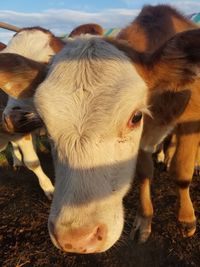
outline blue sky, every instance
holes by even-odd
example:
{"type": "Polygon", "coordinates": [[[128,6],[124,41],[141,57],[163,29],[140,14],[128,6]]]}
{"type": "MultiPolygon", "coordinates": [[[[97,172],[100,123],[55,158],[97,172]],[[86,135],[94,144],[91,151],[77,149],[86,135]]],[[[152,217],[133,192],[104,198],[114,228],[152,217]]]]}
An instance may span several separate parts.
{"type": "MultiPolygon", "coordinates": [[[[97,11],[102,9],[117,8],[139,8],[144,4],[160,2],[166,2],[168,1],[164,1],[138,0],[139,1],[131,0],[77,0],[33,0],[1,0],[1,9],[4,10],[14,10],[20,12],[35,12],[42,11],[50,9],[59,9],[61,8],[86,11],[97,11]]],[[[170,1],[173,2],[177,2],[175,1],[170,1]]]]}
{"type": "MultiPolygon", "coordinates": [[[[134,18],[139,12],[144,4],[150,4],[167,3],[177,8],[185,14],[189,14],[200,11],[200,0],[179,0],[175,1],[171,0],[158,0],[160,1],[152,0],[1,0],[0,21],[10,23],[20,27],[40,26],[50,30],[57,35],[62,35],[70,31],[75,27],[83,23],[87,23],[91,22],[98,23],[105,28],[118,27],[123,27],[133,20],[134,18]]],[[[14,33],[4,30],[0,30],[0,41],[7,43],[14,33]]]]}

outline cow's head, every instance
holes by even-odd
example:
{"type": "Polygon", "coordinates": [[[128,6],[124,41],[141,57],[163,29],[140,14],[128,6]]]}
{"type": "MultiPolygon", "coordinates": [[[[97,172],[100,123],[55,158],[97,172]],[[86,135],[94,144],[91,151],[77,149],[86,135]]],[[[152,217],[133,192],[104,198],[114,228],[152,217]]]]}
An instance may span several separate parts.
{"type": "MultiPolygon", "coordinates": [[[[49,218],[49,231],[54,244],[65,251],[83,253],[101,252],[107,250],[117,241],[121,234],[123,226],[124,218],[122,201],[129,188],[133,178],[143,125],[142,116],[146,109],[146,99],[148,90],[161,89],[168,90],[172,87],[177,88],[190,85],[197,75],[198,62],[200,62],[199,51],[200,43],[199,36],[200,30],[196,30],[178,35],[167,43],[163,48],[152,56],[145,57],[137,53],[125,44],[96,37],[86,38],[78,38],[67,43],[61,52],[55,56],[44,80],[37,88],[34,98],[35,106],[47,129],[53,145],[52,149],[53,153],[56,177],[54,197],[49,218]],[[199,59],[193,59],[193,53],[197,54],[199,59]]],[[[22,69],[31,66],[30,60],[21,57],[15,72],[20,78],[21,88],[31,88],[37,76],[44,77],[47,70],[43,64],[33,66],[34,79],[29,78],[29,85],[22,69]]],[[[15,83],[16,76],[9,76],[13,83],[10,90],[16,94],[15,83]]],[[[6,92],[6,81],[0,85],[6,92]]]]}
{"type": "Polygon", "coordinates": [[[31,27],[29,28],[23,28],[17,33],[13,37],[7,46],[2,46],[1,53],[0,71],[1,81],[4,82],[6,78],[8,82],[4,86],[10,95],[6,108],[4,109],[3,116],[4,127],[10,132],[14,132],[16,130],[26,131],[26,120],[27,116],[34,118],[34,114],[35,110],[34,108],[32,96],[33,92],[44,76],[37,76],[36,69],[40,65],[37,65],[37,62],[44,63],[48,63],[55,54],[61,50],[65,43],[59,38],[52,34],[50,31],[40,27],[31,27]],[[29,67],[25,64],[23,69],[24,73],[24,78],[26,75],[26,86],[24,80],[21,88],[21,84],[20,75],[16,74],[15,79],[10,79],[8,75],[15,75],[15,69],[18,64],[24,64],[20,60],[20,56],[16,56],[20,55],[33,60],[29,67]],[[32,89],[29,88],[29,79],[36,80],[32,84],[32,89]],[[14,87],[15,89],[14,97],[13,96],[13,92],[11,92],[9,88],[11,88],[14,87]],[[23,97],[23,101],[18,99],[23,97]],[[14,56],[13,57],[13,53],[18,54],[14,56]],[[33,67],[34,63],[37,67],[33,67]],[[32,77],[36,74],[35,78],[32,77]],[[4,72],[1,72],[3,68],[4,72]],[[26,88],[24,91],[24,85],[26,88]],[[14,82],[16,84],[11,84],[14,82]],[[15,95],[17,91],[17,95],[15,95]]]}

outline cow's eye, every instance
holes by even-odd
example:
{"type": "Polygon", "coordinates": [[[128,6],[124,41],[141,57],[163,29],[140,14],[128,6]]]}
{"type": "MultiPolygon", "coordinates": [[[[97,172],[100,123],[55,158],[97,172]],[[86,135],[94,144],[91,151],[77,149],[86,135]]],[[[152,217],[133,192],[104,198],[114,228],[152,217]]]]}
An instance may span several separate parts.
{"type": "Polygon", "coordinates": [[[142,113],[141,111],[137,111],[133,113],[128,123],[128,127],[131,128],[132,128],[138,125],[140,122],[142,118],[142,113]]]}

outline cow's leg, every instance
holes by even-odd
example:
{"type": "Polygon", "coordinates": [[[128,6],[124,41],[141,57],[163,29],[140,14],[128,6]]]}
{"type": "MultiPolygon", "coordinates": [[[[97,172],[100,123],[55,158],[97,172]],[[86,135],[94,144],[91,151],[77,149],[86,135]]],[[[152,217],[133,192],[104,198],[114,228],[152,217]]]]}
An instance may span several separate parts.
{"type": "Polygon", "coordinates": [[[23,161],[21,151],[20,153],[19,146],[17,145],[18,144],[12,141],[11,143],[13,148],[12,156],[13,158],[13,165],[14,169],[16,169],[21,166],[23,165],[23,161]]]}
{"type": "Polygon", "coordinates": [[[138,241],[141,242],[145,242],[148,238],[151,232],[151,225],[153,213],[153,205],[152,205],[150,189],[151,181],[153,177],[153,164],[152,153],[141,150],[139,152],[137,164],[137,176],[139,180],[139,206],[135,220],[133,224],[133,227],[131,233],[131,239],[135,238],[136,233],[138,233],[138,241]]]}
{"type": "Polygon", "coordinates": [[[177,129],[177,134],[176,138],[177,138],[176,150],[173,158],[171,163],[170,170],[172,177],[174,178],[178,188],[179,199],[179,203],[178,220],[180,222],[181,230],[184,236],[192,236],[196,229],[196,219],[194,210],[192,202],[190,196],[189,187],[192,179],[194,168],[195,160],[199,138],[198,129],[193,129],[194,133],[187,133],[188,129],[186,130],[184,126],[180,125],[177,129]]]}
{"type": "Polygon", "coordinates": [[[174,132],[171,137],[171,139],[167,148],[165,152],[165,158],[164,162],[166,166],[167,170],[169,170],[172,158],[173,158],[176,148],[176,135],[174,132]]]}
{"type": "Polygon", "coordinates": [[[40,162],[36,153],[33,141],[32,135],[30,134],[28,134],[20,139],[16,142],[19,147],[21,151],[23,156],[23,160],[26,167],[34,172],[38,178],[39,183],[44,192],[49,199],[51,199],[53,194],[54,188],[52,184],[50,179],[46,176],[41,167],[40,162]]]}

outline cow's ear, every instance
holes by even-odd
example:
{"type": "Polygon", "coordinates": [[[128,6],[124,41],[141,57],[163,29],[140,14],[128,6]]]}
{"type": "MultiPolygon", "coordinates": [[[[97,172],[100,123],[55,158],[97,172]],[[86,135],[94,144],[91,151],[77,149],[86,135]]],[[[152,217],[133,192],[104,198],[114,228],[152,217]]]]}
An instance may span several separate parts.
{"type": "Polygon", "coordinates": [[[82,34],[100,35],[103,35],[103,29],[100,25],[96,24],[92,24],[93,23],[89,24],[83,24],[79,26],[72,30],[72,31],[69,35],[68,37],[73,37],[78,36],[82,34]]]}
{"type": "Polygon", "coordinates": [[[191,96],[193,88],[199,87],[200,91],[200,83],[199,79],[200,75],[200,29],[196,29],[176,34],[174,37],[169,40],[160,48],[152,54],[139,53],[126,43],[121,41],[112,40],[108,40],[119,49],[126,53],[133,63],[138,72],[146,83],[148,87],[149,91],[148,103],[152,112],[152,115],[158,119],[163,124],[167,124],[181,115],[187,106],[191,96]]]}
{"type": "Polygon", "coordinates": [[[169,40],[161,47],[153,53],[149,54],[141,53],[133,49],[130,44],[125,41],[113,39],[105,39],[110,43],[116,46],[120,50],[126,53],[128,57],[132,60],[134,65],[147,84],[150,89],[164,88],[167,90],[171,88],[173,89],[186,87],[194,82],[200,75],[200,29],[196,29],[192,30],[186,31],[177,34],[169,40]]]}
{"type": "Polygon", "coordinates": [[[36,62],[32,60],[16,54],[8,53],[0,53],[0,88],[9,95],[15,98],[25,98],[30,97],[34,94],[35,90],[39,84],[43,81],[46,76],[47,71],[47,67],[45,64],[36,62]]]}
{"type": "Polygon", "coordinates": [[[152,110],[152,115],[158,119],[160,123],[167,124],[177,119],[185,110],[191,97],[193,90],[200,90],[200,79],[199,81],[200,73],[200,30],[196,29],[180,33],[176,35],[168,41],[157,51],[146,60],[146,64],[139,67],[142,74],[149,87],[149,105],[152,110]]]}
{"type": "Polygon", "coordinates": [[[159,87],[176,89],[191,87],[191,86],[196,79],[200,77],[200,29],[191,30],[179,33],[169,40],[159,49],[155,53],[148,57],[145,68],[143,68],[145,78],[149,84],[152,89],[159,87]]]}

